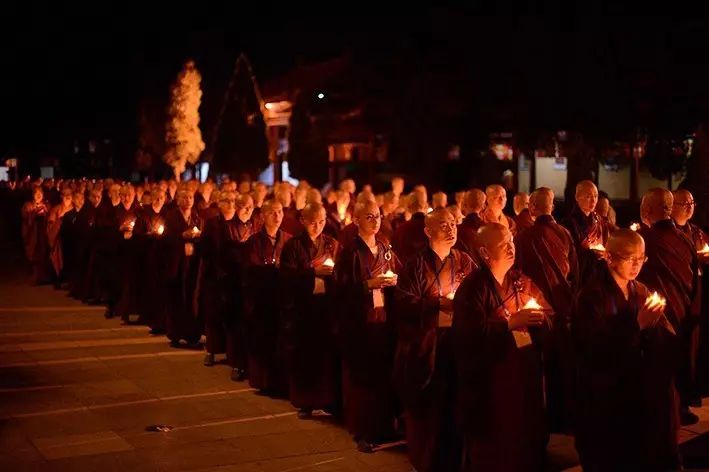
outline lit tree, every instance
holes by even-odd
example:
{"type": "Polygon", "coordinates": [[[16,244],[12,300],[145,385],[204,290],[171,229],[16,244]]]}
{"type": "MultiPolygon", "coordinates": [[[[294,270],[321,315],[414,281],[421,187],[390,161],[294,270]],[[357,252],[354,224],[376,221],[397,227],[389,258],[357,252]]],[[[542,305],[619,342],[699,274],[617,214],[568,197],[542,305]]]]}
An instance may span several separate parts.
{"type": "Polygon", "coordinates": [[[163,160],[172,167],[177,181],[185,170],[187,163],[195,164],[205,147],[199,126],[199,109],[202,93],[200,86],[201,76],[195,66],[194,62],[190,60],[185,65],[171,88],[171,99],[168,111],[168,117],[166,125],[166,149],[163,160]]]}

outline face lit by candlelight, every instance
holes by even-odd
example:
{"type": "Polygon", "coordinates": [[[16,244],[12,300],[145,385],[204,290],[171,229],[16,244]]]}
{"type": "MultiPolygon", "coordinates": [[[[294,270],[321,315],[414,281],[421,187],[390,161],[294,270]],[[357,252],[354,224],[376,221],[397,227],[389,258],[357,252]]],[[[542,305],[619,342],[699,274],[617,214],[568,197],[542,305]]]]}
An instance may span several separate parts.
{"type": "Polygon", "coordinates": [[[178,191],[177,196],[177,202],[180,209],[184,211],[189,210],[193,207],[194,201],[194,195],[187,189],[178,191]]]}
{"type": "Polygon", "coordinates": [[[588,180],[577,183],[576,189],[575,198],[578,205],[582,212],[587,215],[595,210],[598,200],[598,190],[595,184],[588,180]]]}
{"type": "Polygon", "coordinates": [[[477,238],[477,242],[480,246],[479,253],[482,259],[493,272],[499,271],[506,273],[513,266],[515,258],[515,248],[512,235],[508,228],[498,223],[493,223],[485,225],[478,230],[477,238]]]}
{"type": "Polygon", "coordinates": [[[126,185],[120,189],[120,199],[123,206],[127,209],[131,207],[134,201],[135,197],[135,192],[132,186],[126,185]]]}
{"type": "Polygon", "coordinates": [[[369,201],[365,201],[356,205],[354,222],[357,227],[359,232],[362,236],[369,237],[376,235],[380,228],[381,224],[381,216],[380,211],[376,203],[369,201]]]}
{"type": "Polygon", "coordinates": [[[39,204],[40,203],[44,200],[44,196],[42,188],[38,186],[33,189],[33,200],[35,204],[39,204]]]}
{"type": "Polygon", "coordinates": [[[486,192],[486,199],[488,207],[493,214],[498,215],[502,212],[507,202],[507,197],[505,189],[499,185],[492,185],[487,187],[486,192]]]}
{"type": "Polygon", "coordinates": [[[305,227],[307,233],[312,240],[316,239],[321,235],[326,223],[326,213],[324,207],[320,204],[308,204],[303,210],[301,214],[301,219],[302,223],[305,227]]]}
{"type": "Polygon", "coordinates": [[[62,191],[62,203],[65,208],[69,208],[72,206],[73,198],[72,192],[70,189],[66,189],[62,191]]]}
{"type": "Polygon", "coordinates": [[[77,192],[73,194],[72,199],[72,203],[74,207],[77,211],[82,209],[81,208],[84,206],[85,200],[84,194],[81,192],[77,192]]]}
{"type": "Polygon", "coordinates": [[[102,197],[102,193],[100,189],[101,188],[95,188],[90,192],[89,199],[91,204],[94,208],[98,207],[101,202],[102,197]]]}
{"type": "Polygon", "coordinates": [[[236,196],[235,192],[227,192],[221,192],[219,203],[219,208],[222,214],[226,220],[231,220],[234,216],[236,212],[236,196]]]}
{"type": "Polygon", "coordinates": [[[610,269],[617,277],[624,281],[628,281],[635,280],[640,272],[646,259],[644,241],[640,234],[628,229],[619,229],[611,235],[608,242],[607,257],[607,262],[610,269]]]}
{"type": "Polygon", "coordinates": [[[446,209],[438,209],[431,212],[426,216],[424,232],[430,240],[431,245],[442,246],[448,249],[452,248],[455,244],[457,240],[457,228],[455,219],[451,212],[446,209]]]}
{"type": "Polygon", "coordinates": [[[268,200],[262,207],[262,213],[264,221],[264,225],[266,226],[267,230],[277,230],[280,226],[282,222],[284,214],[283,213],[283,208],[280,202],[272,200],[268,200]]]}
{"type": "Polygon", "coordinates": [[[242,223],[246,223],[251,217],[253,212],[254,206],[252,197],[249,195],[242,195],[237,197],[236,208],[237,216],[242,223]]]}

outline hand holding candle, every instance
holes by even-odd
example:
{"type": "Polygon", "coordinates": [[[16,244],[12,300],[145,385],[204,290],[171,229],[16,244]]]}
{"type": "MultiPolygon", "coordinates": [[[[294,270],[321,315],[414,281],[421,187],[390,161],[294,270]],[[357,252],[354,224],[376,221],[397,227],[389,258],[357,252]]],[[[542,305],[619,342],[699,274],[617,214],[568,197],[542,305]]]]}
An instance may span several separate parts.
{"type": "Polygon", "coordinates": [[[599,243],[596,243],[596,244],[589,246],[589,249],[594,251],[601,252],[605,252],[606,250],[606,249],[603,244],[599,243]]]}
{"type": "Polygon", "coordinates": [[[156,230],[156,232],[158,235],[162,235],[164,232],[165,228],[163,224],[159,224],[156,230]]]}
{"type": "Polygon", "coordinates": [[[327,258],[322,264],[323,266],[333,268],[335,264],[334,265],[334,261],[330,258],[327,258]]]}
{"type": "Polygon", "coordinates": [[[334,261],[330,258],[328,258],[315,268],[315,274],[319,277],[332,275],[334,267],[334,261]]]}
{"type": "Polygon", "coordinates": [[[647,297],[645,302],[645,306],[649,309],[654,311],[657,310],[661,310],[665,308],[666,304],[666,299],[659,295],[657,291],[656,291],[647,297]]]}
{"type": "Polygon", "coordinates": [[[528,310],[542,310],[542,306],[537,302],[535,298],[530,298],[527,302],[523,307],[523,309],[528,310]]]}
{"type": "Polygon", "coordinates": [[[633,231],[638,231],[640,229],[640,225],[637,223],[633,223],[630,225],[630,229],[633,231]]]}
{"type": "Polygon", "coordinates": [[[702,249],[698,251],[698,254],[703,255],[709,255],[709,244],[705,243],[705,244],[702,249]]]}

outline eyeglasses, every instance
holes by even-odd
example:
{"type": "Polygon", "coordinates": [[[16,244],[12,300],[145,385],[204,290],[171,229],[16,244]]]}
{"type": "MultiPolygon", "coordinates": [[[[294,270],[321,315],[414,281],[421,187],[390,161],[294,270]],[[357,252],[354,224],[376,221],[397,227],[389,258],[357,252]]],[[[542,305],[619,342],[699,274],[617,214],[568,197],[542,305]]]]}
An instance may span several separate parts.
{"type": "Polygon", "coordinates": [[[692,201],[684,202],[675,201],[677,202],[674,202],[674,206],[690,208],[696,206],[696,202],[692,201]]]}
{"type": "Polygon", "coordinates": [[[364,216],[367,221],[375,221],[381,219],[381,214],[376,214],[378,215],[372,214],[368,214],[364,216]]]}
{"type": "Polygon", "coordinates": [[[637,257],[625,257],[618,254],[612,254],[612,255],[625,262],[629,262],[633,264],[643,264],[648,261],[648,257],[647,256],[637,257]]]}

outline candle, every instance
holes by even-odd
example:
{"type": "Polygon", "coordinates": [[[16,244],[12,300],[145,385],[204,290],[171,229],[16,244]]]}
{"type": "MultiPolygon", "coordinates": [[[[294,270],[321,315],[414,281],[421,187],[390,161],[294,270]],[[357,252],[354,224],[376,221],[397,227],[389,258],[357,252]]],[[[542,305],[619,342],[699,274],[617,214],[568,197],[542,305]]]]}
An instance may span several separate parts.
{"type": "Polygon", "coordinates": [[[134,220],[130,222],[129,225],[131,230],[134,229],[135,225],[135,220],[134,220]]]}
{"type": "Polygon", "coordinates": [[[709,254],[709,244],[705,243],[705,244],[701,250],[697,252],[699,253],[697,254],[709,254]]]}
{"type": "Polygon", "coordinates": [[[199,228],[196,226],[195,225],[192,229],[192,232],[195,234],[199,233],[199,228]]]}
{"type": "Polygon", "coordinates": [[[385,278],[393,278],[397,276],[397,274],[393,273],[390,269],[386,272],[381,274],[378,276],[385,278]]]}
{"type": "Polygon", "coordinates": [[[427,213],[429,213],[433,212],[433,208],[429,207],[428,206],[427,213]]]}
{"type": "Polygon", "coordinates": [[[455,291],[452,291],[446,295],[446,298],[450,300],[454,300],[455,295],[455,291]]]}
{"type": "Polygon", "coordinates": [[[664,308],[666,305],[666,300],[655,291],[651,295],[647,297],[645,304],[649,308],[658,308],[656,307],[664,308]]]}
{"type": "Polygon", "coordinates": [[[160,224],[157,228],[156,232],[157,232],[158,235],[162,235],[164,233],[164,229],[165,229],[163,224],[160,224]]]}
{"type": "Polygon", "coordinates": [[[633,231],[638,231],[640,229],[640,225],[637,223],[633,223],[630,225],[630,229],[633,231]]]}
{"type": "Polygon", "coordinates": [[[539,310],[543,307],[537,302],[535,298],[530,298],[527,302],[523,307],[523,309],[535,310],[539,310]]]}
{"type": "Polygon", "coordinates": [[[589,245],[589,249],[596,251],[603,252],[607,251],[606,250],[602,243],[597,243],[597,244],[590,246],[589,245]]]}
{"type": "Polygon", "coordinates": [[[330,267],[334,267],[334,262],[331,258],[327,258],[322,264],[323,266],[330,267]]]}

